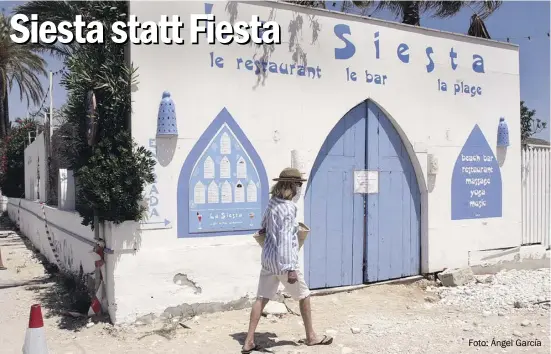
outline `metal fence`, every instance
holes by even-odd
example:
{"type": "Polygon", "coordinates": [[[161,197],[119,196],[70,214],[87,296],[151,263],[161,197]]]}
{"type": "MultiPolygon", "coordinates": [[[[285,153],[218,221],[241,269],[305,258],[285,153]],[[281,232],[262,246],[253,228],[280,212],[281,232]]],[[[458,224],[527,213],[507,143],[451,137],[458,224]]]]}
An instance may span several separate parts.
{"type": "Polygon", "coordinates": [[[522,150],[521,156],[522,166],[522,245],[538,244],[542,244],[548,249],[551,243],[551,150],[549,146],[535,145],[526,145],[522,150]]]}

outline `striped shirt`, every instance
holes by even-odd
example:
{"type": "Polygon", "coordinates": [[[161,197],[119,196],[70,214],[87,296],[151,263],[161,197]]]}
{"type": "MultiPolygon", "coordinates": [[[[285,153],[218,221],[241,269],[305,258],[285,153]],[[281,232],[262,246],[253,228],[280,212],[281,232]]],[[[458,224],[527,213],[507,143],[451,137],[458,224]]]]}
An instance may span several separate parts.
{"type": "Polygon", "coordinates": [[[262,253],[261,261],[263,269],[275,275],[283,275],[289,271],[298,269],[298,255],[299,251],[298,242],[298,223],[296,220],[297,207],[292,201],[272,197],[269,202],[266,210],[263,215],[262,226],[266,231],[266,236],[262,253]]]}

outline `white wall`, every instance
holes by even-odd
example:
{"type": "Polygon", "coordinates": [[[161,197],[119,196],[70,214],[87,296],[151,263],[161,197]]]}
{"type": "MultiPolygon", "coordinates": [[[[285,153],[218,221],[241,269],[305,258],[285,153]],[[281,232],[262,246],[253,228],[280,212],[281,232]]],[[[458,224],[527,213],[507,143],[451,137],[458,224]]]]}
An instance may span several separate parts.
{"type": "MultiPolygon", "coordinates": [[[[254,13],[264,20],[274,19],[281,25],[283,42],[270,53],[269,61],[292,64],[294,55],[303,53],[309,66],[320,66],[322,77],[317,79],[276,74],[262,78],[245,69],[237,70],[236,58],[257,59],[264,54],[263,47],[255,45],[207,45],[203,39],[201,45],[132,45],[131,60],[139,69],[140,81],[133,93],[132,134],[141,145],[150,146],[156,132],[156,119],[162,92],[169,91],[175,101],[179,134],[172,158],[156,166],[159,203],[156,207],[161,219],[170,221],[166,228],[147,226],[141,231],[139,252],[121,254],[114,269],[117,321],[127,321],[150,312],[159,313],[168,307],[186,303],[229,301],[256,292],[260,252],[251,235],[189,238],[178,238],[176,187],[183,163],[200,136],[222,109],[227,109],[247,136],[262,160],[270,180],[291,163],[291,150],[299,150],[306,161],[307,173],[328,133],[344,114],[365,99],[372,99],[383,108],[406,138],[405,142],[420,160],[415,160],[423,196],[423,273],[467,265],[469,251],[520,245],[520,161],[518,48],[504,44],[375,20],[294,7],[284,4],[256,2],[252,4],[215,2],[212,11],[218,21],[234,17],[248,22],[254,13]],[[454,164],[470,132],[478,124],[495,155],[498,120],[505,116],[510,130],[511,145],[501,168],[503,187],[503,213],[501,218],[451,220],[450,187],[454,164]],[[343,48],[345,43],[333,34],[336,24],[349,24],[352,35],[345,36],[356,45],[356,54],[348,60],[335,60],[335,48],[343,48]],[[438,91],[438,79],[452,86],[458,81],[482,87],[482,96],[473,97],[438,91]],[[439,171],[427,191],[427,153],[439,158],[439,171]],[[368,84],[362,80],[364,70],[389,76],[385,85],[368,84]],[[192,287],[174,284],[173,279],[177,273],[185,274],[202,288],[197,295],[192,287]],[[396,56],[399,43],[409,44],[410,62],[404,65],[396,56]],[[475,73],[471,67],[473,53],[484,57],[485,74],[475,73]],[[435,70],[429,74],[426,70],[426,48],[430,45],[434,50],[435,70]],[[225,68],[211,67],[210,52],[224,58],[225,68]],[[380,59],[375,59],[374,32],[380,32],[380,59]],[[458,55],[456,71],[451,69],[449,53],[452,46],[458,55]],[[347,81],[346,68],[358,72],[359,81],[347,81]],[[298,28],[297,32],[289,34],[289,28],[298,28]]],[[[184,38],[189,37],[189,14],[204,13],[204,2],[131,2],[131,12],[142,21],[158,21],[162,14],[179,14],[185,23],[184,38]]]]}
{"type": "Polygon", "coordinates": [[[59,169],[58,186],[58,208],[62,210],[66,210],[71,211],[75,210],[76,196],[75,183],[75,179],[72,170],[63,169],[59,169]]]}
{"type": "Polygon", "coordinates": [[[94,260],[91,253],[94,244],[92,231],[89,227],[81,225],[81,219],[77,213],[63,211],[47,206],[42,207],[40,203],[23,199],[9,198],[8,211],[9,216],[19,227],[22,233],[31,240],[34,246],[52,263],[57,265],[62,270],[77,274],[82,266],[84,274],[93,274],[95,269],[94,260]],[[54,247],[49,242],[44,219],[44,213],[49,234],[54,247]]]}
{"type": "Polygon", "coordinates": [[[47,171],[47,164],[45,152],[44,138],[44,134],[40,133],[30,145],[26,147],[24,151],[25,171],[25,198],[29,200],[35,200],[40,199],[40,201],[46,201],[46,188],[45,181],[48,176],[47,171]]]}

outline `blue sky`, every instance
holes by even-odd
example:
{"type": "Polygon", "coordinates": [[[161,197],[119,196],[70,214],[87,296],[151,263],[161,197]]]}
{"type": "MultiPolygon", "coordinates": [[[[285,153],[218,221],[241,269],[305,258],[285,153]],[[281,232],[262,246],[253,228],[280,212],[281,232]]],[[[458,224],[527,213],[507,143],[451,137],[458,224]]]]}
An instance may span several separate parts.
{"type": "MultiPolygon", "coordinates": [[[[528,107],[537,111],[537,117],[549,123],[550,111],[550,39],[548,35],[550,28],[550,1],[506,1],[499,10],[486,20],[486,26],[492,38],[505,41],[509,37],[511,42],[520,45],[520,83],[521,99],[525,101],[528,107]],[[530,40],[526,37],[531,36],[530,40]]],[[[436,19],[425,16],[421,20],[422,26],[457,33],[466,33],[469,25],[472,12],[468,7],[455,17],[447,19],[436,19]]],[[[28,110],[35,111],[40,107],[28,108],[26,102],[20,101],[18,88],[14,88],[10,94],[10,116],[12,120],[18,117],[25,117],[28,110]]],[[[54,106],[59,107],[66,101],[66,91],[59,85],[60,76],[54,78],[54,106]]],[[[48,69],[55,72],[64,66],[58,59],[49,56],[45,58],[48,64],[48,69]]],[[[376,13],[373,17],[391,20],[395,20],[391,13],[385,12],[376,13]]],[[[9,13],[18,2],[3,2],[1,6],[9,13]]],[[[549,140],[550,130],[549,128],[536,136],[549,140]]],[[[43,82],[47,89],[48,80],[44,77],[43,82]]]]}

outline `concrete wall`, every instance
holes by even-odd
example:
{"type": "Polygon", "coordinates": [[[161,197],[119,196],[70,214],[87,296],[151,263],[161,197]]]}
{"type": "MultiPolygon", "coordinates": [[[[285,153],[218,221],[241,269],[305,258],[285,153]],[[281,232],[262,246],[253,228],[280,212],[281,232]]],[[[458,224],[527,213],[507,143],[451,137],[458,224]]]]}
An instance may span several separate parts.
{"type": "Polygon", "coordinates": [[[76,187],[74,175],[72,170],[63,169],[59,169],[58,186],[58,208],[62,210],[73,211],[75,210],[76,196],[76,192],[75,187],[76,187]]]}
{"type": "MultiPolygon", "coordinates": [[[[214,2],[211,10],[217,21],[250,20],[251,15],[259,15],[262,20],[274,20],[281,24],[283,43],[275,46],[241,45],[208,45],[203,36],[199,45],[132,45],[131,60],[139,70],[140,82],[133,90],[132,134],[137,141],[157,153],[156,182],[146,190],[149,203],[149,220],[126,241],[127,246],[139,243],[139,252],[121,251],[113,268],[117,322],[130,321],[141,315],[183,304],[226,302],[255,294],[259,269],[260,249],[251,236],[252,231],[239,235],[203,235],[188,237],[178,232],[185,217],[181,215],[178,185],[186,160],[204,132],[220,113],[231,115],[257,153],[270,180],[291,163],[291,150],[300,152],[307,175],[326,136],[344,115],[363,100],[372,99],[387,113],[404,140],[416,169],[422,196],[422,272],[430,272],[467,265],[469,251],[517,246],[521,243],[520,192],[519,75],[518,48],[511,45],[381,21],[273,3],[214,2]],[[483,218],[464,215],[452,220],[452,178],[456,161],[465,147],[465,153],[484,144],[486,153],[499,161],[494,168],[502,182],[498,194],[491,197],[491,217],[483,218]],[[157,118],[162,91],[169,91],[176,107],[178,138],[156,138],[157,118]],[[271,73],[257,75],[248,68],[247,60],[264,60],[280,64],[306,65],[321,70],[311,77],[271,73]],[[505,117],[509,127],[511,146],[507,149],[496,148],[499,117],[505,117]],[[385,84],[366,83],[366,70],[371,74],[386,75],[385,84]],[[483,57],[484,73],[473,70],[473,56],[483,57]],[[454,91],[455,84],[474,88],[475,95],[454,91]],[[429,174],[429,157],[438,163],[437,173],[429,174]],[[355,45],[354,56],[342,59],[352,51],[349,41],[355,45]],[[472,132],[477,143],[465,144],[472,132]],[[405,49],[408,45],[409,61],[405,64],[405,49]]],[[[206,12],[203,2],[131,2],[131,12],[142,21],[158,21],[162,14],[178,14],[186,24],[183,34],[188,39],[190,14],[206,12]]],[[[303,203],[299,201],[299,220],[303,219],[303,203]]]]}
{"type": "Polygon", "coordinates": [[[94,260],[91,252],[94,244],[92,231],[89,227],[81,225],[81,218],[77,213],[59,210],[36,202],[23,199],[9,198],[8,211],[9,216],[19,227],[22,233],[31,240],[34,246],[52,263],[58,265],[59,269],[78,275],[81,266],[84,274],[93,274],[95,269],[94,260]],[[51,246],[46,233],[46,224],[52,242],[51,246]]]}
{"type": "Polygon", "coordinates": [[[24,151],[25,171],[25,199],[45,201],[46,199],[46,188],[45,181],[47,177],[47,167],[44,140],[44,134],[40,133],[30,145],[26,147],[24,151]]]}

